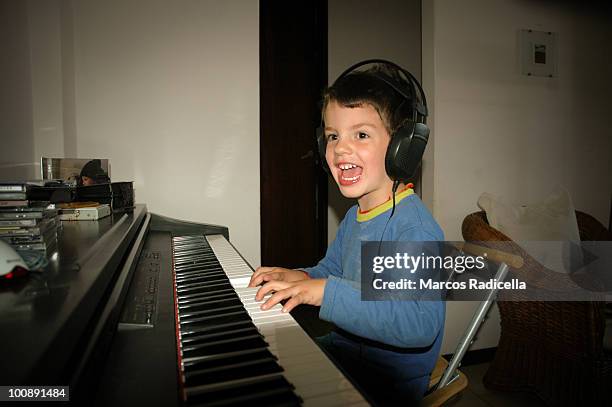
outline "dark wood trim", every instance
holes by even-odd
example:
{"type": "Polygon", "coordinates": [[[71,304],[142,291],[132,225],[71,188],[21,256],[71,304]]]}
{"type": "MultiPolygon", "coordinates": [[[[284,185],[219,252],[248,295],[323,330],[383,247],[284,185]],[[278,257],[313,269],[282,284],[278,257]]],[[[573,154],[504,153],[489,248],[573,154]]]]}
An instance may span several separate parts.
{"type": "Polygon", "coordinates": [[[294,268],[314,265],[324,255],[327,245],[327,178],[318,165],[315,132],[320,120],[319,101],[323,89],[327,83],[327,0],[280,1],[260,0],[260,170],[261,264],[294,268]]]}

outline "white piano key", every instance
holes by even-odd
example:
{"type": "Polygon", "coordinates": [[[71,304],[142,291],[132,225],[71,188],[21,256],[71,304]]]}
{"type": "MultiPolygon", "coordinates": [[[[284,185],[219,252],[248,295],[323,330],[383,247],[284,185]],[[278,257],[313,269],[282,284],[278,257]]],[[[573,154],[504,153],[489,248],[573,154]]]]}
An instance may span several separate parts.
{"type": "MultiPolygon", "coordinates": [[[[295,386],[295,393],[304,399],[304,405],[318,407],[356,405],[368,405],[361,395],[302,329],[289,313],[282,313],[282,304],[277,304],[264,312],[260,307],[272,294],[268,294],[261,302],[254,299],[259,288],[251,288],[247,287],[253,272],[252,268],[247,264],[229,242],[221,235],[197,236],[173,238],[175,249],[185,253],[192,251],[199,256],[198,245],[205,238],[220,265],[254,324],[269,344],[268,348],[278,359],[278,363],[284,369],[283,376],[295,386]]],[[[183,260],[188,259],[181,256],[183,260]]]]}

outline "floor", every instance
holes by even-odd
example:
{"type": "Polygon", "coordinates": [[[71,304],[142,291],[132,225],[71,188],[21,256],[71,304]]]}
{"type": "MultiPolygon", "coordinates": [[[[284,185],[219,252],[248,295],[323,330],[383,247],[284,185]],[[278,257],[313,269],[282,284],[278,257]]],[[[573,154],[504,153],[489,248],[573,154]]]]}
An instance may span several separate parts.
{"type": "Polygon", "coordinates": [[[485,388],[482,383],[482,379],[488,367],[488,363],[477,364],[461,367],[460,370],[465,373],[468,378],[468,388],[459,396],[455,399],[448,402],[445,406],[460,407],[484,407],[488,406],[503,407],[510,407],[514,406],[529,407],[542,406],[545,404],[536,397],[528,393],[515,393],[495,391],[485,388]]]}

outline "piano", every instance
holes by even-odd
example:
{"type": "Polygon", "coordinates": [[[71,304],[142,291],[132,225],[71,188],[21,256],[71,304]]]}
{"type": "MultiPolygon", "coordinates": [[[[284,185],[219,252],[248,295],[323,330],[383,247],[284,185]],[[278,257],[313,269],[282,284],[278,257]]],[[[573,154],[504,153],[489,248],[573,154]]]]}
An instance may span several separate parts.
{"type": "Polygon", "coordinates": [[[0,286],[0,385],[21,386],[30,385],[69,386],[71,404],[177,406],[284,405],[326,406],[369,405],[365,398],[308,336],[290,314],[280,313],[280,305],[263,312],[254,298],[256,289],[246,287],[253,270],[231,243],[227,227],[180,221],[149,213],[144,205],[137,205],[132,212],[114,215],[97,221],[63,222],[58,241],[58,249],[43,272],[34,272],[23,280],[0,286]]]}

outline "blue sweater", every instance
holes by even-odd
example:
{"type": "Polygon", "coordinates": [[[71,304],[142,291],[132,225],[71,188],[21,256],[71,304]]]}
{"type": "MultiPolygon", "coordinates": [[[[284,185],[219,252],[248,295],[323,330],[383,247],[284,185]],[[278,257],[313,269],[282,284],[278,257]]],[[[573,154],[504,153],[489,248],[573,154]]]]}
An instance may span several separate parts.
{"type": "MultiPolygon", "coordinates": [[[[379,241],[389,218],[391,203],[387,204],[374,209],[371,213],[359,214],[356,205],[350,209],[341,223],[335,239],[328,249],[325,257],[314,267],[303,269],[313,278],[327,278],[320,314],[321,319],[332,322],[344,331],[366,340],[368,352],[361,351],[361,358],[365,354],[370,355],[374,362],[398,369],[397,380],[404,382],[418,380],[410,387],[425,391],[429,377],[439,354],[442,338],[446,304],[440,301],[361,301],[361,263],[361,241],[379,241]],[[377,347],[376,343],[402,348],[395,351],[386,346],[377,347]]],[[[443,240],[443,232],[419,198],[410,189],[398,194],[395,212],[384,233],[384,241],[426,241],[443,240]]],[[[344,335],[342,341],[356,341],[355,337],[344,335]]]]}

